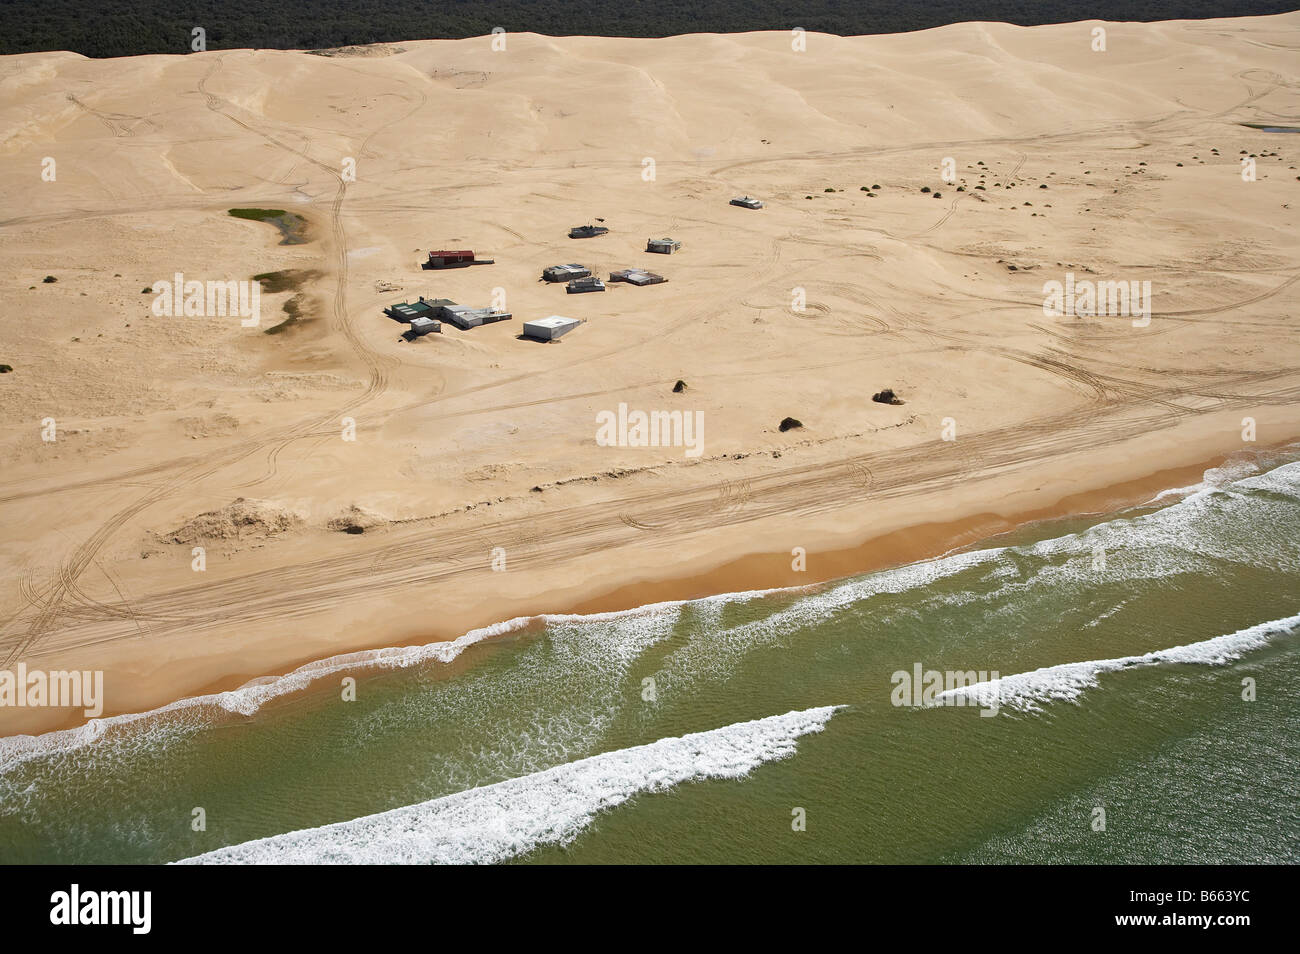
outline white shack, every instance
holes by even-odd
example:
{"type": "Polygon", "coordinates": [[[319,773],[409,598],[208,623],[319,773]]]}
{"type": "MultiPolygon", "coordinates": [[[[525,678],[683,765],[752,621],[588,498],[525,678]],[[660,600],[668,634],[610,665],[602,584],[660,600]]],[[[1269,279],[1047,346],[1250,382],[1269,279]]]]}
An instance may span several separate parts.
{"type": "Polygon", "coordinates": [[[572,330],[582,323],[578,320],[562,316],[555,315],[544,318],[526,322],[523,326],[523,335],[548,341],[558,338],[572,330]]]}

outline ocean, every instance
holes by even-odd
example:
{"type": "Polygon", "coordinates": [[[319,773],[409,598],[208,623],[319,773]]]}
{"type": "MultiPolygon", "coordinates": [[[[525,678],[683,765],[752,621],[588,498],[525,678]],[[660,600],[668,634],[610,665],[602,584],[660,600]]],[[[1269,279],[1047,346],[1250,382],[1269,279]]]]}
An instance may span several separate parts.
{"type": "Polygon", "coordinates": [[[942,557],[802,589],[732,594],[611,614],[513,619],[450,642],[339,657],[232,691],[44,736],[0,739],[0,863],[320,862],[499,863],[1167,863],[1296,862],[1300,849],[1300,447],[1218,467],[1198,483],[1121,512],[1039,524],[942,557]]]}

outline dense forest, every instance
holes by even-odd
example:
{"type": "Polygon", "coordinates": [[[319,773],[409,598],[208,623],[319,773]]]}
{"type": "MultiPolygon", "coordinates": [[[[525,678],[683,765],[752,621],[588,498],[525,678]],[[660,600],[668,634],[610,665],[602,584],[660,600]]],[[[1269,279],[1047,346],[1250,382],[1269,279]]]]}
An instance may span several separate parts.
{"type": "Polygon", "coordinates": [[[891,0],[870,4],[855,0],[298,0],[115,0],[111,4],[82,0],[0,0],[0,54],[66,49],[93,57],[189,52],[192,27],[203,27],[208,49],[258,48],[311,49],[425,38],[459,38],[485,35],[498,26],[511,33],[653,37],[690,33],[802,29],[844,35],[904,32],[971,20],[999,21],[1027,25],[1094,19],[1133,21],[1256,15],[1285,12],[1295,7],[1295,0],[1120,0],[966,0],[891,0]]]}

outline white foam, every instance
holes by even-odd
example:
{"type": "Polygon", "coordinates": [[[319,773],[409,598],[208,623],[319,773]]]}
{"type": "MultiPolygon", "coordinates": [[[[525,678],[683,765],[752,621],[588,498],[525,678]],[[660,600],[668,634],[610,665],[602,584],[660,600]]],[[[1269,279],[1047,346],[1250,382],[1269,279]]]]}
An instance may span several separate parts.
{"type": "Polygon", "coordinates": [[[1228,459],[1221,466],[1206,470],[1198,483],[1184,487],[1166,489],[1157,494],[1142,506],[1148,506],[1174,496],[1187,497],[1218,489],[1258,472],[1260,468],[1256,462],[1245,459],[1228,459]]]}
{"type": "Polygon", "coordinates": [[[666,601],[620,611],[591,614],[544,614],[518,617],[470,631],[456,639],[408,647],[392,647],[338,655],[308,663],[286,674],[254,679],[233,690],[185,698],[152,710],[93,719],[81,726],[42,734],[0,737],[0,776],[29,760],[88,746],[112,732],[139,723],[165,724],[185,716],[193,728],[200,728],[225,715],[251,716],[273,699],[307,689],[315,681],[344,672],[403,669],[431,662],[449,663],[469,647],[483,641],[517,632],[533,624],[603,623],[635,617],[677,613],[689,602],[741,602],[778,592],[777,590],[754,590],[706,597],[699,600],[666,601]]]}
{"type": "Polygon", "coordinates": [[[179,862],[241,864],[496,863],[518,856],[544,844],[568,844],[599,814],[642,793],[662,792],[684,782],[712,778],[740,778],[763,763],[793,756],[799,737],[821,731],[838,707],[820,707],[751,721],[602,754],[529,775],[346,822],[269,837],[222,848],[179,862]]]}
{"type": "Polygon", "coordinates": [[[723,678],[758,646],[776,644],[806,629],[829,620],[847,609],[879,595],[904,593],[925,587],[996,559],[1005,552],[1005,547],[963,552],[888,569],[832,585],[762,618],[748,621],[727,629],[708,629],[695,633],[691,641],[676,649],[665,661],[665,668],[658,678],[675,692],[689,691],[691,685],[705,680],[723,678]]]}
{"type": "Polygon", "coordinates": [[[1264,456],[1236,457],[1226,460],[1218,467],[1206,470],[1201,481],[1193,485],[1161,491],[1141,507],[1146,507],[1172,497],[1197,498],[1234,486],[1249,489],[1264,489],[1269,483],[1275,483],[1277,489],[1293,497],[1300,488],[1297,479],[1300,475],[1296,462],[1277,464],[1278,459],[1293,458],[1300,450],[1300,444],[1293,444],[1264,456]]]}
{"type": "Polygon", "coordinates": [[[1287,572],[1300,571],[1300,542],[1290,530],[1300,489],[1300,463],[1291,463],[1229,483],[1209,482],[1205,488],[1155,512],[1135,516],[1121,515],[1080,532],[1047,539],[1012,551],[1045,560],[1031,575],[1004,588],[1008,591],[1044,586],[1055,589],[1068,584],[1092,586],[1105,581],[1126,582],[1161,579],[1191,572],[1210,572],[1227,562],[1287,572]],[[1250,533],[1225,532],[1225,521],[1239,520],[1249,514],[1250,533]],[[1099,549],[1105,553],[1104,569],[1097,568],[1093,559],[1099,549]],[[1262,490],[1287,499],[1278,502],[1260,494],[1262,490]],[[1062,556],[1075,558],[1062,563],[1052,561],[1062,556]]]}
{"type": "Polygon", "coordinates": [[[1006,706],[1023,711],[1042,711],[1041,704],[1056,701],[1074,701],[1087,689],[1097,687],[1100,674],[1134,668],[1168,664],[1223,665],[1267,644],[1275,637],[1292,633],[1300,626],[1300,613],[1293,616],[1258,624],[1233,633],[1194,643],[1139,655],[1063,664],[955,688],[939,693],[931,706],[950,705],[962,696],[965,704],[987,707],[1006,706]]]}
{"type": "Polygon", "coordinates": [[[1239,489],[1268,491],[1286,496],[1295,497],[1300,491],[1300,462],[1278,466],[1268,471],[1244,478],[1236,482],[1235,487],[1239,489]]]}

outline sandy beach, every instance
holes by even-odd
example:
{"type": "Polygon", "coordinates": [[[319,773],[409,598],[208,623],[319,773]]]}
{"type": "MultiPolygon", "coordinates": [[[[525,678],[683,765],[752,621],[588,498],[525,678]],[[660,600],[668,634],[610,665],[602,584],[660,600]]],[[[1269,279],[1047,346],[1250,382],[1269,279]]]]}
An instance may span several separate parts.
{"type": "MultiPolygon", "coordinates": [[[[0,377],[0,651],[6,667],[104,670],[107,715],[140,711],[352,650],[424,643],[520,615],[608,610],[726,591],[806,584],[939,554],[1033,521],[1139,503],[1233,458],[1300,438],[1300,350],[1295,331],[1299,138],[1244,125],[1295,125],[1300,115],[1294,60],[1300,15],[1144,24],[958,25],[913,34],[844,38],[812,34],[799,52],[785,32],[643,40],[511,35],[499,51],[489,40],[423,41],[318,53],[239,50],[98,61],[63,52],[0,59],[0,362],[13,368],[0,377]],[[227,282],[288,270],[295,287],[263,293],[261,320],[156,315],[154,287],[173,278],[227,282]],[[700,449],[601,445],[596,417],[620,406],[695,414],[704,422],[700,449]],[[1045,283],[1072,281],[1150,282],[1150,315],[1045,316],[1045,283]],[[508,308],[512,320],[405,341],[383,308],[421,296],[508,308]],[[665,274],[667,283],[574,296],[538,279],[544,266],[571,262],[607,273],[635,266],[665,274]],[[282,209],[304,219],[307,242],[285,245],[272,225],[228,215],[230,208],[282,209]],[[584,324],[550,345],[520,337],[523,322],[558,313],[584,324]],[[431,249],[472,249],[495,264],[430,272],[419,264],[431,249]],[[567,229],[601,219],[609,235],[571,241],[567,229]],[[649,237],[681,240],[673,256],[646,254],[649,237]],[[728,205],[739,194],[762,198],[761,211],[728,205]],[[903,404],[871,401],[891,387],[903,404]]],[[[41,732],[82,721],[64,709],[0,709],[0,735],[41,732]]]]}

